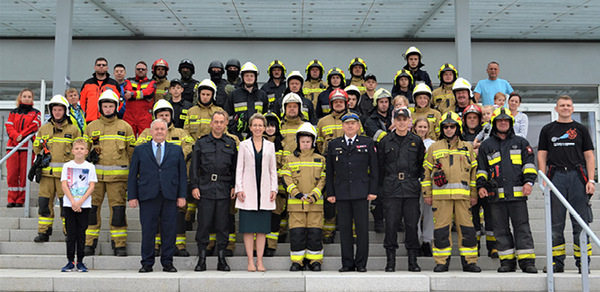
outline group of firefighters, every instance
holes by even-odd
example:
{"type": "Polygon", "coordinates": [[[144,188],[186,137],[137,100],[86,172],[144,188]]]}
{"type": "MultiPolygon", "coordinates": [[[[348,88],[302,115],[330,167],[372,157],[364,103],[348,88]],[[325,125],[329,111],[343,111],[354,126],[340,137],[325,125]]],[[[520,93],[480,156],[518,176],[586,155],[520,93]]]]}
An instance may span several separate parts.
{"type": "MultiPolygon", "coordinates": [[[[60,177],[62,164],[72,159],[70,148],[73,141],[81,137],[90,144],[89,161],[95,163],[98,182],[93,192],[89,226],[86,232],[85,255],[95,255],[102,221],[100,212],[105,193],[108,198],[110,235],[114,256],[126,256],[127,229],[126,202],[128,166],[135,146],[152,140],[148,127],[153,119],[164,119],[169,125],[167,142],[181,146],[189,165],[198,167],[189,173],[217,171],[190,162],[196,141],[211,132],[211,120],[216,112],[225,111],[229,117],[225,134],[237,145],[249,135],[249,117],[261,112],[267,120],[265,138],[275,143],[280,181],[265,256],[273,256],[279,243],[290,237],[291,271],[298,271],[307,267],[318,272],[323,259],[323,245],[335,242],[337,207],[328,200],[325,173],[329,142],[345,135],[343,124],[353,114],[359,117],[360,133],[375,142],[377,151],[379,197],[370,203],[376,232],[385,232],[386,271],[395,271],[397,231],[404,229],[409,271],[420,271],[417,255],[434,256],[436,272],[448,271],[452,246],[452,230],[456,229],[463,270],[467,272],[481,272],[477,264],[482,225],[471,218],[485,205],[488,256],[500,258],[499,272],[515,271],[517,263],[524,272],[536,273],[534,247],[528,219],[526,201],[536,179],[535,156],[527,140],[514,134],[514,117],[508,109],[500,106],[492,112],[490,136],[475,150],[471,139],[466,139],[466,115],[475,114],[483,125],[482,111],[472,96],[471,83],[459,77],[456,67],[445,63],[439,71],[440,86],[434,90],[427,72],[422,70],[422,53],[411,46],[404,55],[407,64],[395,75],[392,91],[377,87],[377,76],[367,73],[367,64],[360,58],[353,58],[348,68],[349,76],[336,66],[327,71],[319,60],[310,60],[303,75],[298,71],[288,72],[282,61],[274,60],[268,67],[269,80],[259,89],[257,82],[259,71],[254,63],[230,59],[225,66],[219,61],[211,62],[208,69],[210,78],[199,81],[192,78],[195,68],[191,60],[182,60],[179,65],[180,79],[167,80],[168,63],[162,58],[152,64],[152,79],[146,76],[147,66],[143,61],[136,64],[136,77],[114,81],[106,72],[108,62],[103,58],[96,59],[94,76],[83,85],[79,104],[69,102],[65,96],[55,95],[49,103],[50,120],[39,128],[34,143],[34,152],[51,156],[50,163],[42,167],[39,198],[39,229],[35,242],[47,242],[52,232],[55,198],[62,200],[60,177]],[[426,127],[425,135],[418,135],[417,130],[420,119],[426,127]],[[77,113],[83,113],[86,123],[78,123],[77,113]],[[421,226],[423,225],[423,244],[418,243],[421,226]],[[512,220],[514,237],[507,223],[512,220]]],[[[204,255],[227,248],[221,256],[232,256],[236,241],[234,200],[230,200],[227,224],[209,225],[211,243],[202,245],[204,255]],[[225,242],[215,242],[217,232],[229,234],[225,242]]],[[[177,218],[176,256],[189,256],[186,246],[186,231],[192,230],[197,211],[203,212],[190,190],[187,207],[179,210],[177,218]]],[[[160,253],[160,234],[156,235],[156,255],[160,253]]]]}

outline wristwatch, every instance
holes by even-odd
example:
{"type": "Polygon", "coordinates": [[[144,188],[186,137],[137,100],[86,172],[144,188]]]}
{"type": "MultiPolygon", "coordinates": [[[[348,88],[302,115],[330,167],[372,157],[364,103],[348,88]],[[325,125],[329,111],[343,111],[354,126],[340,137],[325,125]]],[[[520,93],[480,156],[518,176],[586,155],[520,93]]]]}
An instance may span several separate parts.
{"type": "Polygon", "coordinates": [[[528,185],[532,186],[535,184],[531,182],[527,182],[527,184],[530,184],[528,185]]]}
{"type": "Polygon", "coordinates": [[[592,179],[588,180],[588,182],[590,182],[594,184],[596,184],[596,181],[592,179]]]}

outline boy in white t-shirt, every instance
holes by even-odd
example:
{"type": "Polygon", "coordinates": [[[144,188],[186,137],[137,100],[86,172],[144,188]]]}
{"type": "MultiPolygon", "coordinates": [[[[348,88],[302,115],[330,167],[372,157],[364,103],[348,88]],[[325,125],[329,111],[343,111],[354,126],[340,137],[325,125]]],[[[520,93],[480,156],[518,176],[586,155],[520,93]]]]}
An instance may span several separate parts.
{"type": "Polygon", "coordinates": [[[80,273],[89,271],[83,262],[86,235],[85,232],[88,226],[89,214],[91,207],[91,195],[94,189],[97,178],[94,165],[84,160],[88,154],[87,143],[82,139],[78,139],[73,142],[72,149],[74,159],[64,164],[62,170],[61,177],[62,189],[65,195],[63,202],[63,207],[67,237],[66,241],[68,262],[66,266],[62,268],[61,272],[69,272],[77,269],[80,273]],[[75,255],[75,251],[77,251],[77,262],[74,261],[75,255]]]}

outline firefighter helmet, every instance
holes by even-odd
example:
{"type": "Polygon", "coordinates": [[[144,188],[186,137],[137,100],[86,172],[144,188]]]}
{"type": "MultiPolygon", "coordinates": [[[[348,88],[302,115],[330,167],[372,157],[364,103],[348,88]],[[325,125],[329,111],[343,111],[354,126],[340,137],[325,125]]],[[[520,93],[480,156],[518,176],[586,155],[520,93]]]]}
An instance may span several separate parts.
{"type": "Polygon", "coordinates": [[[462,126],[462,121],[459,115],[456,113],[452,111],[448,111],[441,116],[439,125],[441,127],[446,124],[453,124],[457,125],[459,131],[462,126]]]}
{"type": "Polygon", "coordinates": [[[375,93],[373,99],[373,106],[376,107],[377,105],[378,100],[382,98],[388,98],[390,103],[392,102],[392,97],[391,93],[387,90],[383,88],[379,88],[375,93]]]}
{"type": "Polygon", "coordinates": [[[216,95],[217,88],[213,81],[209,79],[203,79],[198,85],[197,89],[198,95],[202,89],[208,89],[212,91],[213,93],[213,100],[215,99],[216,95]]]}
{"type": "Polygon", "coordinates": [[[174,110],[170,102],[164,99],[161,99],[157,101],[153,107],[152,114],[153,112],[153,118],[156,119],[157,112],[158,113],[166,110],[170,112],[172,119],[174,112],[174,110]]]}
{"type": "Polygon", "coordinates": [[[476,104],[471,104],[465,108],[462,114],[462,117],[466,117],[466,115],[470,113],[474,113],[478,114],[478,115],[481,120],[482,116],[482,110],[480,106],[476,104]]]}
{"type": "Polygon", "coordinates": [[[273,76],[270,74],[272,73],[272,69],[277,68],[281,68],[282,70],[282,77],[284,77],[285,76],[287,71],[285,66],[282,62],[278,60],[275,60],[271,62],[268,67],[267,72],[269,76],[273,76]]]}
{"type": "Polygon", "coordinates": [[[357,86],[353,85],[349,85],[343,90],[348,94],[352,93],[358,97],[362,96],[361,95],[360,91],[357,86]]]}
{"type": "Polygon", "coordinates": [[[440,67],[438,74],[438,79],[441,81],[443,81],[442,76],[444,72],[448,71],[453,72],[454,76],[452,83],[453,82],[458,78],[458,72],[455,67],[452,64],[446,63],[440,67]]]}
{"type": "Polygon", "coordinates": [[[290,92],[283,97],[282,103],[282,107],[281,112],[284,113],[285,113],[285,109],[287,104],[290,103],[298,103],[299,105],[299,110],[301,110],[302,106],[302,101],[301,97],[297,94],[292,92],[290,92]]]}
{"type": "Polygon", "coordinates": [[[313,141],[312,145],[313,145],[314,148],[316,145],[317,136],[316,131],[313,125],[309,122],[305,122],[297,129],[296,134],[296,142],[299,147],[299,140],[300,136],[308,136],[312,137],[313,141]]]}
{"type": "Polygon", "coordinates": [[[152,72],[155,73],[156,67],[161,66],[166,68],[166,72],[168,72],[169,68],[169,64],[165,60],[161,58],[161,59],[156,60],[152,65],[152,72]]]}
{"type": "Polygon", "coordinates": [[[62,95],[58,94],[53,96],[48,105],[50,112],[52,111],[53,106],[58,105],[64,106],[66,113],[69,106],[69,104],[65,97],[62,95]]]}
{"type": "Polygon", "coordinates": [[[335,75],[340,76],[341,78],[341,87],[344,87],[345,83],[345,75],[343,71],[339,68],[335,67],[328,71],[327,79],[329,87],[330,85],[331,87],[331,77],[335,75]]]}
{"type": "Polygon", "coordinates": [[[348,100],[348,96],[346,92],[342,89],[341,88],[337,88],[332,91],[329,96],[329,101],[330,105],[335,100],[339,99],[344,100],[344,101],[347,106],[348,100]]]}
{"type": "Polygon", "coordinates": [[[242,75],[247,72],[251,72],[255,73],[255,76],[258,77],[259,73],[258,69],[255,64],[254,64],[251,62],[247,62],[241,67],[240,71],[240,75],[242,75]]]}
{"type": "Polygon", "coordinates": [[[314,67],[319,68],[320,72],[319,79],[322,79],[324,71],[325,70],[324,67],[320,61],[316,59],[310,61],[307,66],[305,70],[306,75],[307,73],[307,78],[311,77],[310,76],[310,69],[314,67]]]}
{"type": "Polygon", "coordinates": [[[417,54],[419,57],[419,62],[421,61],[422,57],[422,55],[419,49],[413,46],[412,46],[407,49],[407,50],[403,55],[406,61],[408,61],[408,56],[412,54],[417,54]]]}
{"type": "Polygon", "coordinates": [[[397,85],[399,81],[399,78],[404,77],[408,78],[409,80],[409,87],[414,81],[413,77],[409,70],[403,69],[402,69],[398,71],[397,72],[394,78],[394,84],[397,85]]]}
{"type": "Polygon", "coordinates": [[[299,71],[293,71],[288,75],[287,79],[288,85],[289,88],[289,81],[292,79],[296,79],[300,81],[302,85],[304,82],[304,81],[303,77],[299,71]]]}
{"type": "Polygon", "coordinates": [[[359,65],[363,67],[363,75],[365,74],[367,70],[367,66],[365,62],[362,58],[356,57],[351,60],[348,69],[351,74],[352,72],[352,68],[357,65],[359,65]]]}
{"type": "Polygon", "coordinates": [[[424,83],[418,83],[415,87],[412,94],[415,99],[419,94],[424,94],[431,98],[432,94],[432,92],[428,85],[427,85],[424,83]]]}
{"type": "Polygon", "coordinates": [[[498,119],[506,119],[510,120],[510,122],[511,126],[512,126],[514,122],[514,118],[511,112],[507,109],[503,107],[498,107],[500,108],[495,109],[491,117],[491,122],[493,126],[495,125],[494,121],[498,119]]]}
{"type": "Polygon", "coordinates": [[[465,79],[461,77],[458,77],[454,83],[452,90],[454,94],[458,91],[463,90],[467,90],[469,93],[469,97],[473,96],[472,95],[471,86],[470,82],[465,79]]]}

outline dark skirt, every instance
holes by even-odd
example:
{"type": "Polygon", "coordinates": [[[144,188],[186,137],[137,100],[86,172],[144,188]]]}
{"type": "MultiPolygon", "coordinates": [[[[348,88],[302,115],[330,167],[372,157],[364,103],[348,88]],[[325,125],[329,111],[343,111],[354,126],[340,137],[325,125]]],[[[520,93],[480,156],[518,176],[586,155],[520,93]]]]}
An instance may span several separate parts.
{"type": "Polygon", "coordinates": [[[243,210],[239,209],[239,233],[271,233],[271,211],[262,210],[256,211],[243,210]]]}

